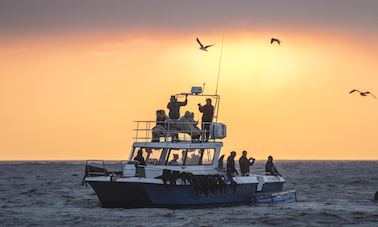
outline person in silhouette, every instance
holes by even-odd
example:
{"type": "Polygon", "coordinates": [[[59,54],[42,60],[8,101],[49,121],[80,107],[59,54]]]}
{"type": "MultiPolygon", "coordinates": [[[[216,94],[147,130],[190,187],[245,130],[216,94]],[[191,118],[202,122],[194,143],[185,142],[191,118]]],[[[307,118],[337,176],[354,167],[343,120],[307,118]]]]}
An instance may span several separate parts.
{"type": "Polygon", "coordinates": [[[175,96],[171,96],[170,101],[167,106],[167,107],[169,110],[169,117],[174,120],[176,120],[180,118],[180,107],[182,106],[186,106],[187,104],[187,94],[185,97],[185,101],[183,102],[178,102],[176,97],[175,96]]]}
{"type": "Polygon", "coordinates": [[[236,155],[236,153],[237,152],[233,151],[229,154],[231,155],[227,158],[227,163],[226,167],[227,171],[228,174],[233,175],[235,174],[238,175],[238,173],[235,167],[235,163],[234,159],[236,155]]]}
{"type": "Polygon", "coordinates": [[[273,157],[271,156],[269,156],[265,166],[265,171],[271,175],[276,175],[274,176],[280,175],[275,166],[273,162],[273,157]]]}
{"type": "Polygon", "coordinates": [[[219,157],[221,158],[218,159],[218,170],[223,170],[224,171],[223,167],[224,165],[223,161],[224,163],[224,155],[223,155],[219,157]]]}
{"type": "Polygon", "coordinates": [[[136,156],[135,155],[134,160],[138,162],[138,165],[146,165],[145,158],[144,160],[143,154],[143,150],[141,149],[139,149],[136,156]]]}
{"type": "Polygon", "coordinates": [[[210,125],[213,119],[214,113],[214,107],[211,102],[212,102],[210,98],[209,98],[207,99],[206,100],[206,105],[202,106],[201,104],[198,104],[200,113],[203,113],[202,118],[202,131],[205,132],[204,136],[204,140],[207,141],[209,137],[209,133],[210,125]]]}
{"type": "Polygon", "coordinates": [[[227,159],[227,162],[226,169],[228,181],[233,185],[233,190],[235,194],[236,188],[236,183],[233,178],[234,175],[238,175],[238,173],[235,167],[235,163],[234,159],[236,155],[236,152],[234,151],[232,151],[227,159]]]}
{"type": "Polygon", "coordinates": [[[255,160],[254,158],[247,158],[247,151],[244,150],[242,153],[242,155],[239,160],[240,170],[242,176],[249,176],[250,170],[250,166],[252,166],[254,164],[255,160]]]}
{"type": "Polygon", "coordinates": [[[165,127],[165,121],[170,118],[166,115],[166,114],[164,110],[157,110],[156,113],[156,125],[159,126],[165,127]]]}
{"type": "Polygon", "coordinates": [[[173,154],[173,159],[167,163],[169,164],[167,165],[173,165],[171,166],[179,165],[178,158],[179,160],[179,155],[177,154],[173,154]]]}

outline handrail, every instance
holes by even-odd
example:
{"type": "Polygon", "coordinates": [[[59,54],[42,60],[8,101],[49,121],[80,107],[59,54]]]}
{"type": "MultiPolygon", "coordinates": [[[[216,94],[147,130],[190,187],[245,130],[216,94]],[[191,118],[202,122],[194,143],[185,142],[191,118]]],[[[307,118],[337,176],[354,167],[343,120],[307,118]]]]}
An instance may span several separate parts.
{"type": "Polygon", "coordinates": [[[145,121],[138,120],[133,122],[136,123],[136,127],[131,130],[135,132],[135,136],[131,137],[136,141],[144,140],[145,142],[149,142],[150,139],[153,142],[160,142],[161,137],[165,141],[191,141],[200,142],[215,141],[214,136],[210,136],[210,126],[213,122],[201,122],[200,125],[202,126],[201,129],[197,126],[200,123],[197,121],[184,122],[177,120],[169,120],[163,121],[153,121],[149,120],[145,121]],[[141,136],[142,133],[145,136],[141,136]]]}

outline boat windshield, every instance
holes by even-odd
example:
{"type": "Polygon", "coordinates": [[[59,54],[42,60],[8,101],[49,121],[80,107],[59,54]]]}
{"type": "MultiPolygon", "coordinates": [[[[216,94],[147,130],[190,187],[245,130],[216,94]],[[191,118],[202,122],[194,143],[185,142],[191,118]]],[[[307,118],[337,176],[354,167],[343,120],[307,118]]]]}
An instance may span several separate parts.
{"type": "Polygon", "coordinates": [[[134,159],[139,150],[142,150],[142,155],[147,165],[161,165],[176,166],[180,166],[184,165],[184,166],[207,165],[212,165],[214,157],[215,149],[213,148],[192,148],[188,149],[166,148],[154,148],[138,147],[134,147],[133,152],[132,159],[134,159]]]}

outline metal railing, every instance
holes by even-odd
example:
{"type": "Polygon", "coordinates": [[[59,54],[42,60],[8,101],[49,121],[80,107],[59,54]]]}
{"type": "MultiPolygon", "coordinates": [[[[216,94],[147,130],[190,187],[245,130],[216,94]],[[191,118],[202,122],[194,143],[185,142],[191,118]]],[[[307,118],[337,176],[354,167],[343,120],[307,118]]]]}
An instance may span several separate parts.
{"type": "Polygon", "coordinates": [[[91,177],[96,176],[106,176],[115,175],[122,176],[122,172],[126,163],[130,162],[129,161],[121,160],[122,161],[112,162],[107,163],[103,160],[86,160],[85,172],[85,176],[91,177]]]}
{"type": "Polygon", "coordinates": [[[216,141],[210,134],[210,126],[211,122],[204,122],[200,123],[196,122],[181,122],[178,120],[167,120],[165,121],[133,121],[136,125],[134,129],[135,135],[133,138],[136,142],[160,142],[179,141],[183,142],[184,141],[199,142],[216,141]],[[201,125],[200,129],[197,125],[201,125]]]}

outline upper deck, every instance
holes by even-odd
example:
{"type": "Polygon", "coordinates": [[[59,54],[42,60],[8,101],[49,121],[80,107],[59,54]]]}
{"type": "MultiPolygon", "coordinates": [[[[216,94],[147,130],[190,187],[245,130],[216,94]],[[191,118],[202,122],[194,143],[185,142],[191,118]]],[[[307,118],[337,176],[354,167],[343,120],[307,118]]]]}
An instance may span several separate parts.
{"type": "Polygon", "coordinates": [[[226,125],[218,122],[218,114],[219,110],[220,96],[216,94],[204,94],[204,87],[192,87],[191,92],[172,95],[170,101],[167,106],[170,112],[169,117],[163,109],[156,110],[156,121],[135,121],[135,126],[133,130],[135,133],[133,138],[135,142],[183,142],[192,142],[201,143],[210,141],[215,142],[226,137],[226,125]],[[203,106],[198,102],[199,110],[203,115],[204,122],[199,122],[194,119],[194,112],[187,111],[182,115],[180,115],[180,107],[186,106],[190,102],[188,101],[189,97],[192,99],[191,103],[198,98],[206,98],[206,105],[203,106]],[[184,102],[177,100],[179,99],[185,98],[184,102]],[[211,100],[215,101],[213,106],[211,100]]]}
{"type": "Polygon", "coordinates": [[[197,125],[200,124],[192,119],[187,119],[185,115],[177,120],[173,120],[169,119],[165,121],[135,121],[135,127],[133,130],[135,134],[133,138],[135,142],[192,142],[197,143],[212,142],[216,142],[226,137],[226,126],[221,123],[210,123],[202,122],[200,127],[197,125]]]}
{"type": "Polygon", "coordinates": [[[211,142],[193,143],[188,141],[185,141],[181,142],[133,142],[133,147],[157,148],[164,148],[183,149],[206,149],[208,148],[219,149],[223,146],[223,142],[211,142]]]}

